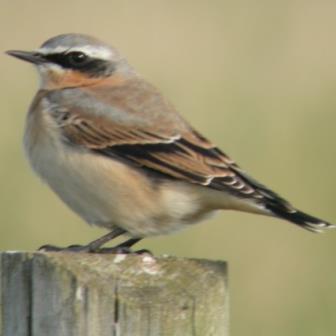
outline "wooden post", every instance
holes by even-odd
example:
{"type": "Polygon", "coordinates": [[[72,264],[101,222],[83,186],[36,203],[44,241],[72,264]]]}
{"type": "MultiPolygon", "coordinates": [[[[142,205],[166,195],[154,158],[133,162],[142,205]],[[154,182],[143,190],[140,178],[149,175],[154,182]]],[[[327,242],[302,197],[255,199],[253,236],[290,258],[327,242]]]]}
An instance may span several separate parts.
{"type": "Polygon", "coordinates": [[[62,253],[30,253],[9,252],[0,254],[0,336],[146,336],[228,336],[228,305],[227,270],[225,262],[169,257],[152,257],[148,255],[109,255],[62,253]]]}

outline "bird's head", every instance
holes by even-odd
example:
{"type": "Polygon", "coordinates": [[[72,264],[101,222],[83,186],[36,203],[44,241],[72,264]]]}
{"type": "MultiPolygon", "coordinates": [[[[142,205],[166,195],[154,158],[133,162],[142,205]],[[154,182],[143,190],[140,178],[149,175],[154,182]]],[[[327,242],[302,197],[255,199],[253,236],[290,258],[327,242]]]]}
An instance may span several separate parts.
{"type": "Polygon", "coordinates": [[[107,79],[118,81],[134,73],[132,69],[124,58],[122,58],[116,49],[90,36],[79,34],[67,34],[54,37],[48,40],[38,49],[34,51],[29,51],[11,50],[6,52],[10,55],[33,64],[37,67],[41,78],[41,88],[46,89],[54,89],[72,87],[78,87],[91,85],[107,79]]]}

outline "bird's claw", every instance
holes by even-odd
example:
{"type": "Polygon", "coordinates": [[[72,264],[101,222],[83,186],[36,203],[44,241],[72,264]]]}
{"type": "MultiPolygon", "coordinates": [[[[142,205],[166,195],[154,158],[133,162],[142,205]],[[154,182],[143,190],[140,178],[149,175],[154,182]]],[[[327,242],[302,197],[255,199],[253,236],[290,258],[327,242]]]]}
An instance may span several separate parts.
{"type": "Polygon", "coordinates": [[[38,250],[38,251],[45,252],[78,252],[89,253],[93,253],[96,252],[89,247],[91,246],[85,245],[71,245],[67,247],[60,247],[52,245],[42,245],[38,250]]]}
{"type": "Polygon", "coordinates": [[[146,249],[144,249],[133,251],[130,247],[120,246],[114,246],[116,247],[106,248],[102,248],[96,251],[95,252],[95,253],[104,254],[134,254],[138,255],[147,254],[153,255],[152,252],[146,249]]]}
{"type": "Polygon", "coordinates": [[[45,252],[72,252],[76,253],[80,252],[85,253],[110,254],[138,254],[136,255],[148,254],[153,255],[152,252],[146,249],[142,249],[134,251],[132,251],[130,247],[124,246],[117,246],[108,248],[103,248],[93,249],[88,245],[71,245],[67,247],[60,247],[52,245],[42,245],[38,250],[38,251],[45,252]]]}

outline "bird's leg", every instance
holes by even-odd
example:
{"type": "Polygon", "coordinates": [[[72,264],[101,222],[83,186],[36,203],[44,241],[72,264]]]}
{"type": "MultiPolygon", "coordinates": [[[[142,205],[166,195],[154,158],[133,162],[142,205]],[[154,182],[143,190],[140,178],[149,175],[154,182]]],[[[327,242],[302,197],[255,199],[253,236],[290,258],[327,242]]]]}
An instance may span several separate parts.
{"type": "Polygon", "coordinates": [[[85,252],[90,253],[99,252],[99,248],[106,243],[111,240],[125,233],[125,230],[124,230],[120,228],[116,228],[112,230],[112,231],[105,235],[93,241],[88,244],[83,246],[79,245],[72,245],[68,247],[64,248],[59,247],[51,245],[45,245],[41,247],[37,250],[47,252],[56,252],[60,251],[69,252],[85,252]]]}
{"type": "Polygon", "coordinates": [[[146,253],[151,254],[151,252],[145,249],[134,251],[130,250],[132,249],[130,248],[144,238],[132,238],[116,246],[109,248],[102,248],[97,251],[98,253],[102,253],[104,254],[109,253],[114,254],[118,253],[123,254],[130,254],[134,253],[137,254],[141,254],[146,253]]]}

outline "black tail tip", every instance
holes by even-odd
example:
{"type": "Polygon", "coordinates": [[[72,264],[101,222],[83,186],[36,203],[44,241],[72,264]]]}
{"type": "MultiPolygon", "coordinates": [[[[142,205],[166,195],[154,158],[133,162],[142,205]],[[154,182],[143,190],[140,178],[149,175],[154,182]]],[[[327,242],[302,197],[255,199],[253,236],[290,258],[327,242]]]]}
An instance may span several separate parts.
{"type": "Polygon", "coordinates": [[[320,219],[307,214],[301,211],[294,209],[291,212],[286,209],[269,206],[268,209],[275,215],[280,218],[285,219],[303,228],[312,232],[319,233],[329,229],[335,229],[336,225],[327,222],[320,219]]]}
{"type": "Polygon", "coordinates": [[[299,225],[305,229],[306,229],[312,232],[319,233],[323,232],[326,230],[331,229],[335,229],[336,227],[336,226],[332,224],[304,213],[300,211],[296,212],[298,218],[303,221],[298,222],[294,222],[294,223],[299,225]]]}

